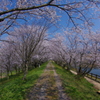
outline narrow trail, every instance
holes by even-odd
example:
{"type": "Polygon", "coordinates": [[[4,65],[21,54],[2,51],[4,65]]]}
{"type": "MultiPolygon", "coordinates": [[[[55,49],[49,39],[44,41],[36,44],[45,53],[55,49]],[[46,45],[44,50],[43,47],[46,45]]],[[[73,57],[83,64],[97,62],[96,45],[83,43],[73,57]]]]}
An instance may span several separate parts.
{"type": "Polygon", "coordinates": [[[33,86],[33,90],[32,88],[31,90],[27,97],[29,98],[26,100],[71,100],[67,97],[66,93],[65,93],[63,88],[62,85],[60,78],[56,72],[52,63],[50,62],[49,62],[45,70],[44,71],[44,72],[38,80],[34,87],[33,86]]]}
{"type": "MultiPolygon", "coordinates": [[[[100,83],[97,82],[87,77],[84,78],[89,82],[93,84],[96,89],[100,90],[100,83]]],[[[77,73],[76,72],[71,70],[72,73],[76,75],[77,73]]]]}

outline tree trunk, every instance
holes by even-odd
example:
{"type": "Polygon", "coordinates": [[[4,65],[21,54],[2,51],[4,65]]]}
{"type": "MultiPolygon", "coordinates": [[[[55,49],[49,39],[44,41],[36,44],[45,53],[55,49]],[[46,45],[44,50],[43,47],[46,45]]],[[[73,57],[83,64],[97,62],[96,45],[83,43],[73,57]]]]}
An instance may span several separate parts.
{"type": "Polygon", "coordinates": [[[28,71],[28,65],[26,63],[24,73],[23,80],[26,80],[26,78],[28,71]]]}
{"type": "Polygon", "coordinates": [[[1,73],[0,77],[1,75],[1,80],[2,78],[2,69],[0,73],[1,73]]]}
{"type": "Polygon", "coordinates": [[[18,71],[17,67],[17,66],[14,67],[17,75],[18,72],[17,69],[18,71]]]}
{"type": "Polygon", "coordinates": [[[7,79],[9,79],[9,71],[7,69],[7,79]]]}
{"type": "Polygon", "coordinates": [[[21,71],[19,67],[18,69],[18,73],[22,72],[21,71]]]}
{"type": "Polygon", "coordinates": [[[12,75],[12,71],[10,71],[11,77],[12,75]]]}

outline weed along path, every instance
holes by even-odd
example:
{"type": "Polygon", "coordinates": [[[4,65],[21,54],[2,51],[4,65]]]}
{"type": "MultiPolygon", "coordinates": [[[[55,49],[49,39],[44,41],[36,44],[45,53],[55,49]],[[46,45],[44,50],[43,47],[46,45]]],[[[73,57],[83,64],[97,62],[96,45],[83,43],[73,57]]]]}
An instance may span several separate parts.
{"type": "Polygon", "coordinates": [[[69,100],[69,99],[65,93],[63,88],[62,85],[61,81],[59,77],[54,68],[53,64],[50,62],[49,62],[45,70],[44,71],[44,72],[38,80],[34,87],[33,86],[33,90],[32,88],[31,90],[27,97],[29,98],[26,100],[69,100]]]}

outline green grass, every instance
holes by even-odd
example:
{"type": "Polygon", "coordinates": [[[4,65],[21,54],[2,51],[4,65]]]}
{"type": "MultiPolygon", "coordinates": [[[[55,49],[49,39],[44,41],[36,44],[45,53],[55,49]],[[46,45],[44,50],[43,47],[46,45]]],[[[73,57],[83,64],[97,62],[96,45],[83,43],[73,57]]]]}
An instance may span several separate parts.
{"type": "Polygon", "coordinates": [[[63,86],[64,87],[66,92],[71,99],[74,100],[100,100],[100,95],[96,93],[98,91],[93,87],[94,86],[90,83],[85,79],[83,79],[79,80],[75,78],[75,74],[74,76],[71,72],[67,72],[66,70],[59,66],[55,64],[54,63],[56,71],[60,76],[62,80],[63,86]]]}
{"type": "Polygon", "coordinates": [[[45,64],[43,64],[40,68],[36,68],[30,71],[29,72],[27,76],[27,81],[22,81],[22,79],[23,75],[21,74],[18,76],[14,75],[16,76],[9,77],[11,78],[9,80],[3,79],[1,83],[0,81],[0,100],[25,100],[27,94],[31,87],[33,87],[35,83],[43,71],[47,64],[46,62],[45,64]]]}

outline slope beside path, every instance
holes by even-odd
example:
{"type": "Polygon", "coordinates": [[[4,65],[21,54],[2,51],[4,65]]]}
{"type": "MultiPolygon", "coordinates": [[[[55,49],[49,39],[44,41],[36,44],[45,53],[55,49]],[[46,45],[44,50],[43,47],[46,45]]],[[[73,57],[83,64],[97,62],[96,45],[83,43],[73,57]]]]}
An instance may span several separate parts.
{"type": "Polygon", "coordinates": [[[65,92],[64,91],[63,86],[62,88],[62,84],[60,78],[56,72],[52,63],[50,62],[49,62],[46,68],[41,76],[38,80],[34,87],[33,87],[27,97],[28,97],[28,100],[69,100],[69,99],[65,92]]]}
{"type": "MultiPolygon", "coordinates": [[[[84,78],[89,82],[93,84],[96,89],[100,90],[100,83],[97,82],[87,77],[84,78]]],[[[71,70],[72,73],[76,75],[77,73],[76,72],[71,70]]]]}

